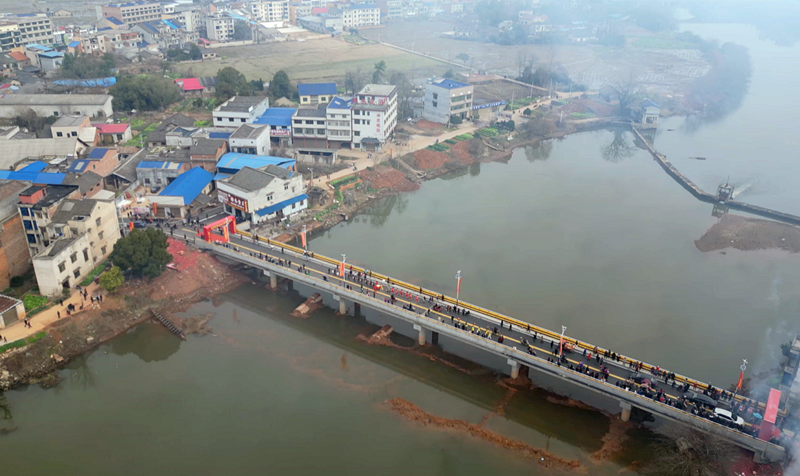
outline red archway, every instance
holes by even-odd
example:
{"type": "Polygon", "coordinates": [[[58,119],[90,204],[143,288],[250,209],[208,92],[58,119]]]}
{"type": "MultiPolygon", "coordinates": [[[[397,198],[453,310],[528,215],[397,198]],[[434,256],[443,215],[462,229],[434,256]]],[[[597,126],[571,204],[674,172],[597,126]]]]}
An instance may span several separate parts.
{"type": "Polygon", "coordinates": [[[235,217],[229,215],[221,219],[212,223],[203,226],[202,233],[202,237],[206,242],[218,241],[216,242],[226,243],[230,241],[229,234],[236,234],[235,217]],[[211,232],[218,228],[222,228],[223,232],[223,236],[211,232]]]}

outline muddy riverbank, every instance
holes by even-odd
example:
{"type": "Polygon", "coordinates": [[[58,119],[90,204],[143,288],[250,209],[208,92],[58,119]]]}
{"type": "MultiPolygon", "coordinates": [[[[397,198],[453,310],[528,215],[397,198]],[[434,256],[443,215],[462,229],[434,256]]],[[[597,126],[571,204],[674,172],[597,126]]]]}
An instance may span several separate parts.
{"type": "MultiPolygon", "coordinates": [[[[168,269],[160,276],[151,280],[136,279],[128,282],[115,293],[106,297],[103,301],[102,307],[89,309],[57,321],[45,329],[46,336],[32,344],[7,352],[0,357],[0,391],[24,385],[40,383],[46,386],[54,385],[59,381],[55,373],[72,359],[85,353],[151,318],[151,311],[156,310],[171,319],[173,314],[184,311],[197,302],[228,291],[250,281],[246,276],[220,262],[214,257],[189,247],[176,240],[170,240],[169,252],[173,255],[177,270],[168,269]]],[[[210,330],[206,326],[208,315],[200,318],[180,321],[175,319],[175,325],[189,327],[188,331],[202,335],[210,330]]]]}
{"type": "Polygon", "coordinates": [[[800,252],[800,228],[792,225],[776,222],[769,220],[726,214],[716,223],[699,239],[695,241],[696,248],[704,253],[732,248],[744,251],[775,249],[796,253],[800,252]]]}

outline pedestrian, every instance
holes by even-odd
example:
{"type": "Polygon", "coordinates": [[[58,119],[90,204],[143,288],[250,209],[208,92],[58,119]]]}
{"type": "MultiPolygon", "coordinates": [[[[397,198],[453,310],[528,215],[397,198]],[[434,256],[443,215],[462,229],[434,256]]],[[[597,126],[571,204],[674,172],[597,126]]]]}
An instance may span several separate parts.
{"type": "Polygon", "coordinates": [[[60,311],[57,311],[57,319],[60,319],[61,318],[60,311]]]}

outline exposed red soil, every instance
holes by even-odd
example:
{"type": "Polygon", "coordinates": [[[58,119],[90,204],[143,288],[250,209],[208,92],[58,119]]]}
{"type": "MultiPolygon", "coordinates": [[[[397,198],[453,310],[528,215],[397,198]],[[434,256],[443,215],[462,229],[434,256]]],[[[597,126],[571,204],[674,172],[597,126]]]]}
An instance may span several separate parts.
{"type": "Polygon", "coordinates": [[[425,120],[419,120],[415,125],[415,127],[425,130],[429,130],[442,129],[444,125],[425,120]]]}
{"type": "Polygon", "coordinates": [[[618,418],[612,418],[610,421],[610,427],[608,432],[603,436],[602,440],[603,446],[597,451],[590,456],[597,463],[611,460],[625,448],[623,444],[627,439],[626,433],[634,425],[629,422],[623,422],[618,418]]]}
{"type": "Polygon", "coordinates": [[[460,141],[450,147],[451,155],[455,160],[464,164],[470,164],[475,162],[475,158],[470,155],[469,148],[469,141],[460,141]]]}
{"type": "Polygon", "coordinates": [[[450,160],[449,156],[443,152],[439,152],[427,149],[422,149],[413,153],[415,168],[424,170],[441,168],[444,164],[450,160]]]}
{"type": "Polygon", "coordinates": [[[399,398],[394,398],[385,402],[390,409],[410,421],[423,426],[446,430],[469,435],[505,448],[535,461],[544,467],[575,471],[583,473],[587,471],[578,460],[569,460],[558,457],[544,450],[533,447],[521,441],[508,438],[483,428],[478,425],[459,420],[443,418],[425,412],[409,401],[399,398]]]}
{"type": "Polygon", "coordinates": [[[359,176],[365,181],[370,182],[372,187],[378,189],[389,189],[396,192],[414,191],[419,189],[419,184],[410,181],[402,172],[390,167],[379,167],[374,170],[364,170],[359,172],[359,176]]]}

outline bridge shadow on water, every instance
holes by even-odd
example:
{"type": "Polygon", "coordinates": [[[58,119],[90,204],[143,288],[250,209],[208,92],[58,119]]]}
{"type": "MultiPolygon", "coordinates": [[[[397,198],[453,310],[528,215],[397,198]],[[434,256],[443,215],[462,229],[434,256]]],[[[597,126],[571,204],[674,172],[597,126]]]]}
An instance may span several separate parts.
{"type": "MultiPolygon", "coordinates": [[[[381,328],[381,324],[372,323],[365,314],[338,316],[329,308],[320,309],[306,319],[292,317],[284,309],[301,304],[312,291],[292,289],[278,292],[253,293],[251,287],[242,287],[224,295],[238,306],[263,316],[265,308],[278,311],[267,317],[278,320],[294,329],[455,397],[485,410],[495,418],[501,417],[539,433],[549,442],[551,438],[590,454],[600,450],[603,445],[602,437],[611,429],[609,415],[580,404],[570,407],[571,399],[537,386],[520,387],[508,399],[509,387],[500,382],[507,377],[495,369],[474,361],[471,356],[464,356],[446,352],[439,346],[427,346],[422,350],[416,347],[414,339],[402,334],[402,323],[390,323],[395,329],[391,339],[396,346],[371,345],[356,337],[360,335],[368,337],[381,328]],[[502,401],[502,411],[498,413],[498,406],[502,401]],[[290,302],[276,303],[277,300],[290,302]]],[[[612,461],[625,466],[648,452],[637,437],[629,439],[623,450],[612,461]]],[[[636,430],[641,437],[651,434],[650,429],[636,430]]],[[[492,424],[492,428],[502,433],[504,426],[492,424]]],[[[559,382],[544,382],[558,389],[559,382]]],[[[444,338],[440,336],[440,345],[448,346],[444,338]]],[[[539,380],[539,376],[532,372],[533,381],[539,380]]],[[[569,394],[569,389],[564,388],[564,394],[569,394]]]]}

